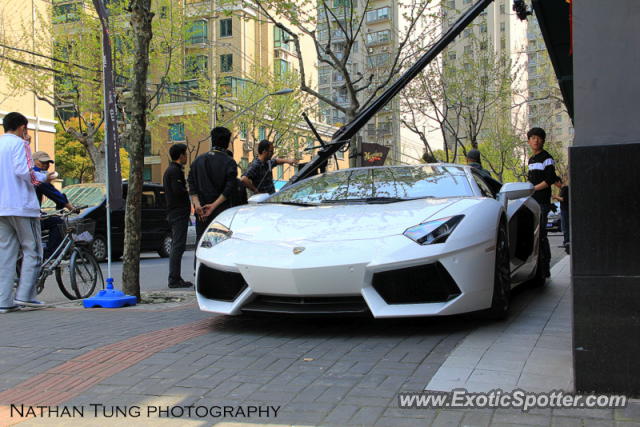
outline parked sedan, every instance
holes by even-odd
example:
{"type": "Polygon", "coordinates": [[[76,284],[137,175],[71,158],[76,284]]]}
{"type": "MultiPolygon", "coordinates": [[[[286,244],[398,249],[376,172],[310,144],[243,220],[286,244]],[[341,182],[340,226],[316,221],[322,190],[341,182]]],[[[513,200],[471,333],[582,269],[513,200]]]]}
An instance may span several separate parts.
{"type": "Polygon", "coordinates": [[[323,314],[346,314],[369,313],[376,317],[436,316],[484,310],[492,317],[504,317],[508,312],[511,287],[528,280],[541,284],[545,279],[542,269],[538,268],[539,204],[531,197],[534,187],[529,183],[508,183],[497,192],[472,167],[446,164],[345,169],[311,177],[271,195],[255,195],[248,205],[228,209],[216,217],[198,243],[196,288],[199,307],[203,311],[233,315],[248,312],[323,314]]]}
{"type": "MultiPolygon", "coordinates": [[[[161,257],[168,257],[171,249],[171,238],[170,227],[166,219],[164,188],[158,184],[146,183],[143,185],[142,200],[141,231],[142,235],[141,244],[141,251],[157,251],[161,257]]],[[[106,215],[105,204],[106,206],[105,185],[98,183],[88,183],[65,186],[63,191],[74,205],[81,206],[89,206],[80,213],[79,217],[92,219],[96,221],[96,226],[92,250],[99,262],[107,259],[106,215]]],[[[125,213],[124,209],[114,210],[111,215],[112,257],[116,259],[122,256],[124,243],[124,221],[125,213]]],[[[123,197],[126,198],[128,186],[124,181],[123,186],[123,197]]],[[[43,205],[45,209],[54,206],[47,200],[43,205]]]]}

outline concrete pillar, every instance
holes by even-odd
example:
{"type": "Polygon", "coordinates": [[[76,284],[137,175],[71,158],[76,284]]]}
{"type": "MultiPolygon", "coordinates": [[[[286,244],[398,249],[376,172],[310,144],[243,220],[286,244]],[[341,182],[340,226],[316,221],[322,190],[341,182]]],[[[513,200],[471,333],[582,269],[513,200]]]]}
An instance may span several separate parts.
{"type": "Polygon", "coordinates": [[[640,397],[640,30],[640,2],[636,0],[580,0],[573,3],[575,139],[569,153],[571,181],[570,186],[571,240],[572,246],[573,316],[575,384],[578,392],[614,392],[640,397]]]}

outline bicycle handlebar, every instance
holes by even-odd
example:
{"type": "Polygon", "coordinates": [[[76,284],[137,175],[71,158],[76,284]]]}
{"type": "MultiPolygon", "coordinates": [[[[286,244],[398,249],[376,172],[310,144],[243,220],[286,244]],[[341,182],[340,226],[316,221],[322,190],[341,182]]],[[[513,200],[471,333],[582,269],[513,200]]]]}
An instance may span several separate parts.
{"type": "Polygon", "coordinates": [[[87,208],[89,207],[88,205],[84,205],[82,206],[76,207],[73,211],[69,211],[65,208],[60,209],[53,212],[49,214],[43,215],[41,215],[40,219],[47,219],[55,216],[62,217],[66,217],[72,214],[87,208]]]}

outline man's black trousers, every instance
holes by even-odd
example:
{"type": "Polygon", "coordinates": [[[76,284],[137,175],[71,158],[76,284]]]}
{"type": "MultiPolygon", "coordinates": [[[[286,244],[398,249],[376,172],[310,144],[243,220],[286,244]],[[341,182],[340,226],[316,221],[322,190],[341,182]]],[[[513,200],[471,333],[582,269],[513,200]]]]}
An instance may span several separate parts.
{"type": "Polygon", "coordinates": [[[181,260],[186,246],[187,232],[190,220],[188,215],[176,218],[169,218],[168,220],[170,224],[172,233],[172,244],[170,256],[169,275],[169,283],[177,283],[182,279],[181,274],[181,260]]]}
{"type": "Polygon", "coordinates": [[[541,260],[539,265],[542,267],[544,273],[549,277],[550,271],[550,266],[551,254],[550,247],[547,235],[547,226],[548,214],[550,210],[550,204],[540,204],[541,210],[540,235],[540,254],[541,260]]]}

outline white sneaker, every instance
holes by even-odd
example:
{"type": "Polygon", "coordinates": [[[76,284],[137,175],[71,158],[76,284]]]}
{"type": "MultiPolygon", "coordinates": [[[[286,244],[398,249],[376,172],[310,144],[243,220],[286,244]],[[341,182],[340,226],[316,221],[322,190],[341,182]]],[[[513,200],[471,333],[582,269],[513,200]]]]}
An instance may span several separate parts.
{"type": "Polygon", "coordinates": [[[15,306],[9,307],[0,307],[0,314],[3,314],[11,312],[20,310],[20,307],[16,305],[15,306]]]}
{"type": "Polygon", "coordinates": [[[47,305],[46,303],[41,301],[35,300],[25,301],[14,299],[14,304],[19,305],[17,306],[37,307],[46,307],[47,305]]]}

